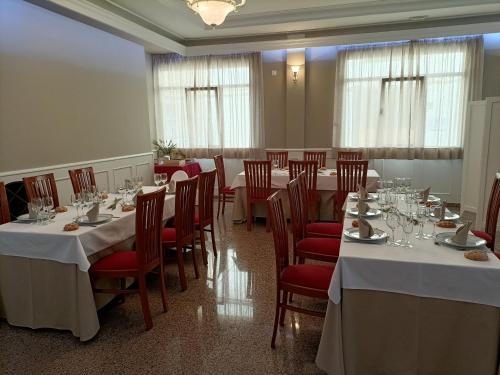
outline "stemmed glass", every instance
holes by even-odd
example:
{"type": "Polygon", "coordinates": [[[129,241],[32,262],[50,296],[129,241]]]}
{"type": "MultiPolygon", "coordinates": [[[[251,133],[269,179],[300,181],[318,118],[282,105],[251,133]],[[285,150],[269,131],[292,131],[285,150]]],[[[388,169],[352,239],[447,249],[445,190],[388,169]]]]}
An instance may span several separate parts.
{"type": "Polygon", "coordinates": [[[162,185],[165,185],[167,183],[168,179],[168,174],[164,173],[162,173],[161,176],[161,181],[162,185]]]}
{"type": "Polygon", "coordinates": [[[154,182],[157,187],[162,183],[161,174],[157,173],[155,173],[154,176],[154,182]]]}
{"type": "Polygon", "coordinates": [[[393,211],[392,211],[390,212],[389,212],[386,218],[386,222],[387,226],[391,229],[392,233],[392,237],[391,235],[389,239],[388,238],[387,245],[392,246],[399,246],[395,239],[395,230],[398,226],[399,218],[397,213],[393,211]]]}
{"type": "Polygon", "coordinates": [[[419,230],[415,236],[416,239],[422,240],[427,238],[424,234],[423,230],[424,224],[426,220],[426,216],[427,208],[425,204],[420,204],[417,206],[416,219],[419,225],[419,230]]]}
{"type": "Polygon", "coordinates": [[[81,204],[81,194],[79,193],[75,193],[77,194],[71,194],[71,202],[72,206],[76,209],[76,216],[74,220],[76,222],[80,216],[79,215],[79,208],[81,204]]]}
{"type": "Polygon", "coordinates": [[[43,215],[44,217],[43,210],[43,202],[41,198],[34,198],[31,200],[32,208],[33,210],[36,215],[36,221],[37,225],[41,225],[43,222],[43,215]]]}
{"type": "Polygon", "coordinates": [[[49,196],[45,196],[43,199],[43,207],[46,214],[47,222],[51,221],[50,218],[50,213],[54,206],[53,198],[49,196]]]}
{"type": "Polygon", "coordinates": [[[414,228],[413,219],[412,215],[401,215],[400,218],[402,218],[400,222],[401,225],[403,230],[404,236],[404,240],[401,241],[401,247],[410,248],[414,246],[410,243],[409,236],[413,231],[414,228]]]}
{"type": "Polygon", "coordinates": [[[435,203],[437,204],[432,204],[429,210],[429,216],[433,224],[433,230],[432,234],[430,238],[436,238],[437,233],[436,232],[436,225],[437,223],[440,219],[440,217],[436,216],[436,213],[437,209],[441,207],[441,204],[439,203],[435,203]]]}
{"type": "Polygon", "coordinates": [[[278,169],[279,164],[277,159],[273,159],[272,161],[272,165],[273,169],[278,169]]]}

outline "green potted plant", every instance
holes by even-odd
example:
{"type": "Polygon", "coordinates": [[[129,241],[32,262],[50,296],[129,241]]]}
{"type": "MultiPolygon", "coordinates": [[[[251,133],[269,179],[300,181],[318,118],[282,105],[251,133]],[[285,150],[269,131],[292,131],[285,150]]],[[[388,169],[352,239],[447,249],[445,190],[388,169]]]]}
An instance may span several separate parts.
{"type": "Polygon", "coordinates": [[[158,158],[163,158],[167,160],[174,159],[184,159],[185,157],[184,153],[176,148],[177,146],[172,140],[166,141],[159,139],[157,140],[153,140],[152,144],[155,148],[158,158]]]}

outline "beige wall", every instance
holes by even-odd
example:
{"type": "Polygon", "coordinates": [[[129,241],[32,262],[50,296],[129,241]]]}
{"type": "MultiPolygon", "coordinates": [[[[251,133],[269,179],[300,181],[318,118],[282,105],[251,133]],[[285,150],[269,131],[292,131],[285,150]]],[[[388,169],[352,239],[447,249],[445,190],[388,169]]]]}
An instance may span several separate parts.
{"type": "Polygon", "coordinates": [[[151,150],[150,144],[146,80],[145,56],[143,47],[133,43],[19,0],[1,0],[0,5],[0,172],[141,153],[151,150]]]}
{"type": "Polygon", "coordinates": [[[483,93],[483,98],[490,97],[500,96],[500,46],[497,48],[493,48],[485,50],[484,65],[483,93]]]}

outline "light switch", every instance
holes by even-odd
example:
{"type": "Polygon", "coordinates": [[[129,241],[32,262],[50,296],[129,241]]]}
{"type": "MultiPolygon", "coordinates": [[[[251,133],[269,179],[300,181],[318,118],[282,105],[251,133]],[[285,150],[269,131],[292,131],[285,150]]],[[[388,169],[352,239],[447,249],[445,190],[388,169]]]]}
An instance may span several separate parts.
{"type": "Polygon", "coordinates": [[[277,76],[277,70],[272,70],[271,72],[272,76],[277,76]]]}

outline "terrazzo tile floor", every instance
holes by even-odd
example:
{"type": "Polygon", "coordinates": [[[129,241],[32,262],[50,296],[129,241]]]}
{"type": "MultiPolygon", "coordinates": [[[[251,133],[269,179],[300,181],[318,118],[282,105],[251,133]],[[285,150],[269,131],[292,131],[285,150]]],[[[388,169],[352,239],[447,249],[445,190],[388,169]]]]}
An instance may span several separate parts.
{"type": "MultiPolygon", "coordinates": [[[[167,266],[168,312],[162,313],[157,274],[149,278],[149,298],[154,327],[146,333],[138,295],[129,295],[123,303],[113,303],[99,312],[101,329],[96,337],[88,342],[82,343],[69,332],[45,329],[34,330],[10,326],[4,320],[0,320],[0,374],[242,374],[322,374],[314,362],[321,335],[323,319],[287,312],[285,327],[279,329],[275,351],[270,346],[274,316],[275,292],[275,270],[272,234],[266,232],[264,223],[255,224],[253,232],[247,232],[244,225],[232,225],[231,220],[231,204],[224,218],[219,219],[216,229],[217,259],[212,256],[211,243],[207,242],[209,253],[209,266],[202,266],[201,252],[198,248],[198,262],[201,272],[199,279],[195,279],[190,255],[187,258],[188,290],[181,293],[175,261],[167,266]]],[[[326,310],[326,303],[295,297],[296,304],[326,310]]]]}

